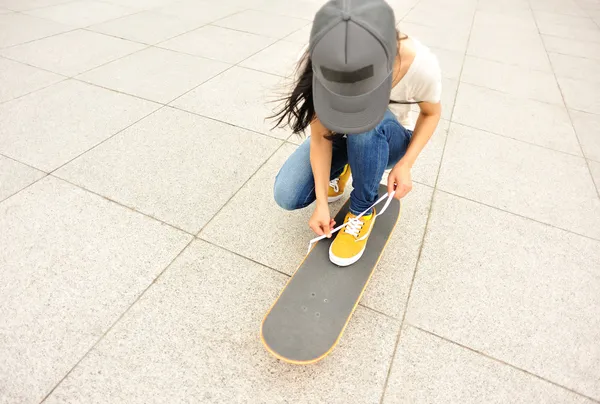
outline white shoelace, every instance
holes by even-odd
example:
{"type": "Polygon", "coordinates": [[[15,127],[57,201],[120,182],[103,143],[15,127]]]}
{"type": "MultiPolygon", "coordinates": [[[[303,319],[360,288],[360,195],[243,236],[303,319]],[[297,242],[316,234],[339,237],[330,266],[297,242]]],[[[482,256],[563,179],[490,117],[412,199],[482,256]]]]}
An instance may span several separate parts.
{"type": "Polygon", "coordinates": [[[329,182],[329,186],[333,188],[336,193],[339,192],[339,177],[334,179],[329,182]]]}
{"type": "MultiPolygon", "coordinates": [[[[370,210],[387,198],[387,200],[381,211],[375,214],[371,220],[383,214],[386,210],[390,204],[394,197],[395,191],[390,194],[387,193],[381,197],[372,205],[370,207],[354,218],[339,226],[335,228],[331,231],[331,235],[345,227],[351,226],[348,230],[353,231],[350,234],[356,233],[355,237],[357,236],[359,231],[362,226],[362,221],[358,220],[370,210]],[[358,225],[358,231],[355,230],[358,225]],[[355,223],[359,221],[359,224],[355,223]]],[[[315,243],[323,239],[327,238],[326,234],[321,236],[317,237],[310,240],[307,252],[307,254],[309,253],[315,243]]],[[[370,232],[356,241],[360,241],[365,239],[371,233],[370,232]]]]}
{"type": "Polygon", "coordinates": [[[359,237],[358,236],[362,227],[364,223],[359,219],[354,218],[350,218],[347,225],[344,230],[346,233],[351,235],[355,237],[359,237]]]}

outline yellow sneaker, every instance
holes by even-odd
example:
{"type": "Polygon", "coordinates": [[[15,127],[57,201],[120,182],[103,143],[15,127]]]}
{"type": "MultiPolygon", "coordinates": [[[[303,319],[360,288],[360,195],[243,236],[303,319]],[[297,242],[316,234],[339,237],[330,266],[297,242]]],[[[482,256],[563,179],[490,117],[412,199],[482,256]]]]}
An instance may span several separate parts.
{"type": "Polygon", "coordinates": [[[374,225],[375,219],[375,211],[370,215],[356,219],[356,216],[349,212],[346,216],[344,223],[349,222],[347,226],[340,230],[330,247],[329,256],[331,262],[339,266],[348,266],[359,260],[363,254],[371,231],[374,225]]]}
{"type": "Polygon", "coordinates": [[[345,188],[350,179],[351,175],[350,165],[346,164],[343,171],[339,177],[334,179],[330,181],[329,185],[328,194],[328,200],[330,203],[339,200],[343,196],[345,188]]]}

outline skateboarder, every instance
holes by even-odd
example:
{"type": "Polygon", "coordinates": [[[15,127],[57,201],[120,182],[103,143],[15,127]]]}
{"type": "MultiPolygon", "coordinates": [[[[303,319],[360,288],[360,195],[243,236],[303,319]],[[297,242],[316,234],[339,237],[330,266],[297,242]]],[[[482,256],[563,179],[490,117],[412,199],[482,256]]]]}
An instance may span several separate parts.
{"type": "Polygon", "coordinates": [[[308,49],[298,65],[298,76],[293,89],[275,116],[277,126],[289,125],[295,133],[303,133],[310,126],[310,137],[288,158],[276,178],[274,189],[275,200],[282,208],[290,210],[304,208],[316,200],[315,209],[308,226],[318,235],[330,236],[335,223],[331,217],[328,203],[341,198],[352,175],[354,188],[350,197],[350,210],[345,219],[346,225],[331,244],[329,258],[335,265],[346,266],[356,262],[362,255],[377,214],[371,207],[377,198],[379,184],[386,169],[391,169],[387,186],[389,194],[395,190],[394,197],[400,199],[412,189],[411,169],[418,156],[432,135],[440,119],[441,74],[437,58],[429,49],[414,38],[402,34],[396,29],[393,9],[383,0],[330,0],[318,11],[314,19],[308,49]],[[418,104],[420,111],[415,125],[410,120],[410,103],[418,104]]]}

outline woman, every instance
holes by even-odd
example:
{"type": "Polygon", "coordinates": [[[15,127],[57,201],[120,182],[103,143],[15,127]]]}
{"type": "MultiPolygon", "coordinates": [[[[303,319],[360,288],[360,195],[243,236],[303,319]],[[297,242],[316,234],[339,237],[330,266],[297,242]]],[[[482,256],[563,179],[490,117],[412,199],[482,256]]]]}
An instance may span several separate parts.
{"type": "Polygon", "coordinates": [[[371,207],[377,198],[379,183],[386,169],[391,169],[388,179],[388,192],[400,200],[412,189],[411,168],[433,133],[440,119],[441,74],[437,59],[427,48],[414,39],[399,34],[395,27],[394,12],[384,0],[333,0],[326,3],[317,13],[313,22],[309,49],[299,67],[300,74],[293,90],[276,116],[277,125],[290,125],[295,133],[300,133],[310,126],[311,136],[289,157],[276,178],[274,192],[277,203],[287,210],[304,208],[316,200],[315,209],[308,226],[317,234],[331,237],[331,231],[335,224],[330,215],[328,203],[341,197],[352,174],[353,188],[350,198],[350,210],[345,219],[346,225],[331,245],[329,255],[332,262],[343,267],[357,261],[362,255],[377,214],[371,207]],[[411,103],[419,104],[420,112],[413,130],[409,117],[411,103]]]}

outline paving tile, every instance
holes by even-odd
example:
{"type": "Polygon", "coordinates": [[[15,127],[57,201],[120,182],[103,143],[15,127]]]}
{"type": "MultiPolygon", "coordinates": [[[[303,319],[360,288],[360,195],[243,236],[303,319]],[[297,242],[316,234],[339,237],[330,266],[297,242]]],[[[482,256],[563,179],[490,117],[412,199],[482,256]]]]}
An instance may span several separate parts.
{"type": "Polygon", "coordinates": [[[43,38],[74,29],[72,27],[46,20],[18,13],[0,14],[0,25],[2,28],[0,31],[0,48],[12,46],[43,38]]]}
{"type": "Polygon", "coordinates": [[[273,75],[237,67],[234,67],[207,82],[175,101],[173,105],[177,107],[238,126],[285,139],[290,136],[290,131],[286,129],[278,129],[271,130],[274,124],[268,117],[272,115],[278,105],[277,99],[286,90],[283,86],[281,78],[273,75]]]}
{"type": "Polygon", "coordinates": [[[521,140],[568,153],[580,155],[581,151],[568,115],[565,108],[557,105],[552,105],[533,100],[524,99],[516,96],[468,84],[462,83],[459,89],[456,106],[452,119],[455,122],[471,126],[515,139],[521,140]]]}
{"type": "Polygon", "coordinates": [[[586,12],[573,1],[563,0],[531,0],[530,3],[532,9],[535,13],[540,12],[546,12],[558,14],[562,14],[576,16],[586,16],[586,12]]]}
{"type": "Polygon", "coordinates": [[[248,5],[234,4],[224,1],[220,1],[217,3],[213,1],[187,0],[172,3],[164,7],[157,8],[153,10],[157,12],[178,17],[182,19],[202,25],[213,22],[234,14],[245,9],[248,5]]]}
{"type": "Polygon", "coordinates": [[[106,0],[107,2],[121,6],[135,8],[141,10],[146,10],[160,7],[164,7],[168,5],[177,3],[177,0],[106,0]]]}
{"type": "Polygon", "coordinates": [[[600,43],[600,28],[594,22],[594,21],[586,16],[576,16],[561,14],[536,11],[534,13],[539,29],[542,34],[565,38],[600,43]]]}
{"type": "Polygon", "coordinates": [[[0,50],[0,54],[13,59],[65,75],[72,76],[119,58],[144,48],[144,45],[97,33],[81,30],[77,30],[6,49],[0,50]]]}
{"type": "Polygon", "coordinates": [[[0,0],[0,6],[11,10],[18,11],[24,11],[33,9],[37,8],[46,7],[54,5],[63,3],[70,0],[0,0]]]}
{"type": "Polygon", "coordinates": [[[469,38],[468,32],[459,32],[449,36],[447,28],[437,28],[413,23],[401,22],[398,26],[399,31],[417,39],[427,46],[441,48],[465,53],[464,52],[467,47],[467,43],[469,38]]]}
{"type": "Polygon", "coordinates": [[[588,160],[588,161],[595,184],[598,191],[600,194],[600,162],[599,162],[588,160]]]}
{"type": "Polygon", "coordinates": [[[572,110],[570,113],[572,121],[584,154],[587,158],[595,160],[600,162],[600,134],[599,130],[600,126],[600,115],[591,114],[572,110]]]}
{"type": "Polygon", "coordinates": [[[531,375],[485,357],[474,352],[415,328],[408,326],[402,330],[402,335],[394,361],[383,403],[406,404],[412,403],[427,404],[443,403],[477,404],[483,403],[496,404],[512,403],[517,404],[543,403],[550,404],[593,404],[595,401],[590,400],[531,375]]]}
{"type": "Polygon", "coordinates": [[[30,185],[45,175],[45,173],[3,156],[0,156],[0,202],[4,200],[24,188],[30,185]]]}
{"type": "Polygon", "coordinates": [[[583,57],[600,61],[600,43],[589,42],[577,40],[574,40],[547,35],[542,35],[547,51],[567,55],[583,57]]]}
{"type": "Polygon", "coordinates": [[[535,20],[537,21],[537,25],[541,33],[552,35],[554,29],[559,27],[576,28],[581,28],[593,30],[598,29],[598,28],[591,18],[586,16],[582,17],[556,13],[539,11],[534,11],[535,20]]]}
{"type": "Polygon", "coordinates": [[[477,10],[499,13],[505,14],[526,15],[531,15],[529,3],[527,0],[506,0],[502,2],[498,2],[497,0],[480,0],[477,5],[477,10]]]}
{"type": "Polygon", "coordinates": [[[48,399],[48,403],[73,402],[110,402],[121,401],[131,403],[189,401],[207,403],[231,403],[235,402],[278,403],[290,402],[299,403],[378,403],[382,392],[398,328],[398,322],[362,308],[358,308],[338,346],[329,357],[315,365],[307,366],[290,365],[277,361],[266,352],[258,337],[262,317],[286,281],[284,276],[200,241],[196,241],[174,263],[107,336],[80,364],[48,399]]]}
{"type": "Polygon", "coordinates": [[[463,65],[464,53],[459,52],[445,49],[442,48],[430,47],[430,50],[435,54],[439,61],[442,73],[442,76],[449,79],[458,80],[460,76],[461,70],[463,65]]]}
{"type": "Polygon", "coordinates": [[[250,68],[261,71],[285,77],[292,77],[296,71],[297,65],[305,45],[293,43],[285,41],[280,41],[259,52],[240,63],[240,66],[250,68]]]}
{"type": "Polygon", "coordinates": [[[590,59],[553,53],[550,53],[549,55],[555,72],[557,76],[600,83],[600,61],[590,59]]]}
{"type": "Polygon", "coordinates": [[[311,23],[304,19],[286,17],[276,14],[252,10],[247,10],[220,20],[212,24],[223,27],[275,38],[280,39],[311,23]]]}
{"type": "Polygon", "coordinates": [[[418,24],[441,28],[452,28],[454,32],[469,33],[471,26],[473,20],[474,10],[464,11],[451,6],[442,6],[439,4],[432,6],[418,4],[418,5],[411,9],[402,20],[401,26],[405,22],[418,24]]]}
{"type": "MultiPolygon", "coordinates": [[[[597,292],[600,285],[600,242],[541,224],[441,192],[434,196],[433,207],[406,318],[407,322],[594,398],[600,397],[600,379],[596,370],[600,365],[600,353],[597,342],[600,337],[600,296],[597,292]]],[[[557,210],[564,210],[564,203],[557,210]]]]}
{"type": "Polygon", "coordinates": [[[446,140],[449,123],[447,120],[442,119],[431,138],[420,154],[411,171],[413,180],[433,187],[435,185],[446,140]]]}
{"type": "Polygon", "coordinates": [[[256,6],[250,7],[257,10],[289,17],[302,18],[311,22],[319,9],[324,3],[323,1],[299,0],[292,2],[283,2],[279,0],[261,0],[256,6]]]}
{"type": "Polygon", "coordinates": [[[151,11],[145,11],[106,22],[89,27],[90,30],[138,42],[149,44],[155,44],[184,33],[198,27],[196,23],[192,22],[172,16],[161,14],[151,11]]]}
{"type": "Polygon", "coordinates": [[[413,190],[402,200],[402,208],[401,217],[393,233],[372,277],[361,301],[363,305],[393,317],[401,320],[403,316],[413,275],[415,270],[434,189],[414,182],[413,190]]]}
{"type": "Polygon", "coordinates": [[[530,13],[522,14],[504,14],[495,12],[483,11],[480,10],[476,12],[473,22],[473,28],[478,28],[478,30],[486,30],[493,31],[497,33],[507,31],[531,34],[532,33],[538,34],[538,29],[536,25],[536,21],[530,13]]]}
{"type": "Polygon", "coordinates": [[[59,81],[65,77],[26,65],[0,57],[0,102],[4,102],[39,89],[59,81]]]}
{"type": "Polygon", "coordinates": [[[450,120],[452,115],[452,111],[454,107],[456,99],[458,85],[459,81],[446,78],[442,78],[442,93],[441,97],[442,113],[441,117],[446,120],[450,120]]]}
{"type": "Polygon", "coordinates": [[[507,64],[511,64],[531,69],[551,72],[551,67],[542,41],[538,33],[519,31],[512,32],[508,29],[504,29],[501,34],[496,30],[487,28],[486,26],[480,25],[473,27],[470,39],[469,46],[467,53],[469,55],[496,61],[507,64]],[[519,47],[514,46],[515,43],[519,43],[519,47]]]}
{"type": "Polygon", "coordinates": [[[132,8],[120,6],[104,2],[92,0],[77,0],[53,6],[32,10],[27,12],[28,14],[76,27],[84,27],[117,18],[139,11],[132,8]]]}
{"type": "Polygon", "coordinates": [[[158,107],[156,104],[75,81],[68,80],[0,105],[0,152],[6,155],[47,172],[51,171],[148,114],[158,107]]]}
{"type": "Polygon", "coordinates": [[[311,31],[312,29],[312,24],[310,24],[300,29],[285,37],[284,39],[289,42],[300,43],[308,46],[311,31]]]}
{"type": "Polygon", "coordinates": [[[167,50],[155,48],[148,48],[88,72],[78,77],[78,79],[162,103],[167,103],[230,67],[228,64],[167,50]]]}
{"type": "Polygon", "coordinates": [[[239,31],[208,25],[198,29],[169,40],[160,44],[160,47],[230,63],[238,63],[275,42],[275,39],[239,31]]]}
{"type": "Polygon", "coordinates": [[[531,145],[459,125],[451,124],[438,183],[438,189],[450,192],[546,223],[581,234],[600,239],[600,201],[594,189],[587,166],[582,158],[531,145]]]}
{"type": "MultiPolygon", "coordinates": [[[[199,236],[204,239],[256,261],[291,275],[297,268],[306,254],[308,243],[314,236],[307,224],[313,211],[313,207],[291,212],[285,211],[276,204],[273,194],[273,187],[276,175],[288,157],[297,147],[287,143],[271,157],[267,162],[201,232],[199,236]],[[244,220],[240,221],[240,207],[244,207],[244,220]],[[252,235],[252,242],[248,242],[246,235],[252,235]],[[262,225],[257,226],[257,219],[262,225]]],[[[331,205],[331,212],[337,212],[345,202],[341,200],[331,205]]]]}
{"type": "Polygon", "coordinates": [[[504,64],[499,62],[467,56],[465,60],[461,81],[479,86],[496,90],[518,96],[560,105],[563,106],[563,100],[554,75],[549,72],[537,71],[522,67],[504,64]]]}
{"type": "Polygon", "coordinates": [[[0,399],[4,402],[39,402],[83,356],[190,240],[189,236],[57,179],[48,177],[0,204],[0,259],[2,263],[0,303],[2,344],[0,350],[3,359],[0,363],[0,399]]]}
{"type": "Polygon", "coordinates": [[[126,130],[57,171],[57,176],[68,180],[134,209],[150,215],[194,234],[198,232],[210,219],[275,150],[281,143],[277,140],[171,108],[164,108],[126,130]]]}
{"type": "Polygon", "coordinates": [[[598,114],[600,114],[600,83],[571,79],[570,78],[558,77],[558,81],[564,97],[567,107],[578,110],[598,114]]]}

